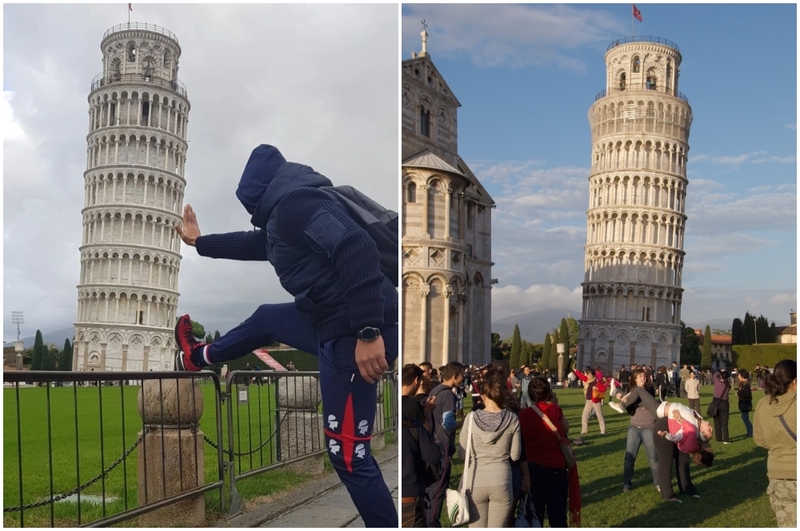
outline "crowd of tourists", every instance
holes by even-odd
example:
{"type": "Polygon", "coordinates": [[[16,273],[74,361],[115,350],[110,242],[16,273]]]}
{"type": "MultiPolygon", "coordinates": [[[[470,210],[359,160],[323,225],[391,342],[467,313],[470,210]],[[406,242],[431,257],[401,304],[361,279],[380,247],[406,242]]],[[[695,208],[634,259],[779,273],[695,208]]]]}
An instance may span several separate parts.
{"type": "MultiPolygon", "coordinates": [[[[622,366],[608,375],[599,367],[572,368],[562,382],[557,381],[556,375],[525,366],[511,372],[503,362],[480,367],[451,362],[437,370],[428,363],[404,365],[402,376],[403,456],[402,527],[440,527],[444,522],[442,507],[450,503],[449,488],[466,496],[469,527],[518,527],[526,504],[532,505],[533,521],[553,527],[580,526],[581,502],[578,465],[569,446],[582,445],[591,420],[596,418],[601,434],[606,434],[604,406],[630,417],[622,473],[622,492],[633,490],[634,465],[640,448],[644,446],[654,486],[665,502],[682,503],[681,497],[701,497],[691,478],[691,466],[706,467],[714,465],[713,441],[729,445],[728,422],[731,394],[735,390],[746,434],[769,451],[767,463],[769,484],[767,492],[780,527],[796,525],[796,361],[784,359],[772,370],[759,366],[752,371],[719,369],[707,374],[691,366],[677,367],[622,366]],[[554,387],[581,387],[585,401],[579,435],[570,441],[570,424],[558,404],[554,387]],[[451,485],[451,470],[455,456],[468,463],[459,485],[451,485]],[[699,387],[713,385],[713,396],[704,415],[700,408],[699,387]],[[752,424],[749,417],[753,407],[752,389],[763,385],[766,396],[757,403],[752,424]],[[465,415],[464,399],[470,393],[473,405],[465,415]],[[688,398],[688,406],[673,400],[678,397],[688,398]],[[673,485],[673,469],[677,476],[677,494],[673,485]]],[[[457,517],[458,507],[446,507],[447,522],[457,517]]]]}

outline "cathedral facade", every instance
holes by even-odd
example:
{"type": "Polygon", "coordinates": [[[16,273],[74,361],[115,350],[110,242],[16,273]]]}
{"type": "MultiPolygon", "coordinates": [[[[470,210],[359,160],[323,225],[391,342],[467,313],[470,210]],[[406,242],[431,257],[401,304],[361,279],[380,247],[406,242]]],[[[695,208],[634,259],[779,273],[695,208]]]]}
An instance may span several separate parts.
{"type": "Polygon", "coordinates": [[[422,31],[422,51],[402,63],[402,142],[403,354],[403,363],[431,362],[435,368],[454,360],[467,364],[488,362],[490,358],[491,330],[491,210],[495,203],[457,152],[457,110],[460,104],[433,63],[427,51],[427,32],[422,31]]]}

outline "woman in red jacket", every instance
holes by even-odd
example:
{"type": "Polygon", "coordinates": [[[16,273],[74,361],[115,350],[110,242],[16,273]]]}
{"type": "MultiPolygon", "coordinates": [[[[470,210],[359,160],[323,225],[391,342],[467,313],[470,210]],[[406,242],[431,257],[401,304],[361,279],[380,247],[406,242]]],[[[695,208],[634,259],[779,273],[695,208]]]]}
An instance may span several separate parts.
{"type": "Polygon", "coordinates": [[[569,426],[560,407],[551,400],[553,396],[549,383],[542,377],[537,377],[530,380],[527,393],[538,412],[532,407],[523,408],[519,415],[520,424],[531,481],[531,494],[539,522],[544,523],[545,511],[551,528],[567,527],[568,500],[571,526],[580,527],[580,490],[576,468],[568,472],[559,441],[540,414],[545,415],[557,429],[560,436],[566,438],[569,426]]]}
{"type": "Polygon", "coordinates": [[[590,367],[586,367],[586,374],[576,369],[574,364],[573,369],[577,377],[584,382],[583,390],[586,401],[581,420],[581,434],[588,434],[588,424],[590,412],[594,410],[598,419],[601,435],[606,433],[605,421],[603,416],[601,400],[605,397],[606,384],[600,379],[596,378],[595,370],[590,367]]]}

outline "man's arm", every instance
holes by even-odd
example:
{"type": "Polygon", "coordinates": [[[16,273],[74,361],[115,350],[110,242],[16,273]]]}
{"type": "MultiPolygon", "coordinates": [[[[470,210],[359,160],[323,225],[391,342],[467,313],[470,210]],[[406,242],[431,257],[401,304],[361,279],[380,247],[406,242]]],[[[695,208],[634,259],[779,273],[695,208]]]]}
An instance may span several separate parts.
{"type": "Polygon", "coordinates": [[[231,259],[245,261],[267,261],[266,248],[266,233],[262,231],[237,232],[202,236],[196,215],[191,206],[187,204],[184,208],[182,225],[176,225],[174,228],[185,244],[196,247],[198,254],[205,257],[231,259]]]}

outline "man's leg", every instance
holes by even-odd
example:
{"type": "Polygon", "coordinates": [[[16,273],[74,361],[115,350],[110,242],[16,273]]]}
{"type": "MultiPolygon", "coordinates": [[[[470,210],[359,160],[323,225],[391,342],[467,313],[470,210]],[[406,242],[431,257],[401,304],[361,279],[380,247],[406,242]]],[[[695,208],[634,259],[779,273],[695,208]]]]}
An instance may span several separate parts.
{"type": "Polygon", "coordinates": [[[592,409],[592,404],[591,400],[587,400],[582,414],[581,421],[581,434],[585,434],[588,433],[588,426],[589,414],[592,409]]]}
{"type": "Polygon", "coordinates": [[[602,410],[602,404],[599,402],[593,404],[593,410],[595,411],[599,424],[601,434],[606,434],[606,429],[605,422],[602,410]]]}
{"type": "MultiPolygon", "coordinates": [[[[660,486],[661,496],[663,500],[668,500],[675,497],[671,482],[672,474],[673,452],[674,454],[675,444],[664,438],[659,436],[654,436],[654,442],[658,458],[658,483],[660,486]]],[[[662,430],[668,432],[667,419],[658,419],[653,428],[655,432],[662,430]]]]}
{"type": "Polygon", "coordinates": [[[441,527],[440,516],[446,493],[447,488],[449,488],[452,465],[450,456],[444,458],[441,475],[438,481],[431,485],[426,489],[425,514],[427,527],[441,527]]]}
{"type": "Polygon", "coordinates": [[[264,347],[276,341],[289,345],[300,351],[318,355],[319,347],[313,325],[307,316],[296,309],[294,303],[261,305],[252,316],[209,345],[206,350],[204,364],[230,361],[245,355],[260,347],[264,347]]]}
{"type": "MultiPolygon", "coordinates": [[[[331,462],[348,491],[364,522],[366,527],[398,527],[398,516],[394,502],[376,461],[371,453],[370,443],[377,407],[377,383],[369,384],[360,375],[354,357],[356,337],[341,337],[327,342],[320,347],[320,383],[322,395],[327,449],[331,462]]],[[[384,339],[387,361],[391,367],[397,357],[397,325],[381,327],[381,334],[384,339]]]]}

